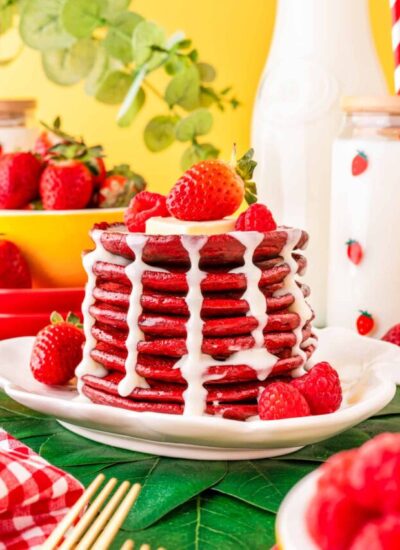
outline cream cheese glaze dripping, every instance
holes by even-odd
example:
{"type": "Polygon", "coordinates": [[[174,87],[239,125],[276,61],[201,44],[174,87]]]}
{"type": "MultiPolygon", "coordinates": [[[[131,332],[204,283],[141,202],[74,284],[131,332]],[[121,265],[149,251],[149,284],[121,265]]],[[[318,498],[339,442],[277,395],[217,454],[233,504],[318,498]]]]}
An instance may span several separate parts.
{"type": "Polygon", "coordinates": [[[91,233],[91,237],[95,245],[94,250],[85,254],[83,258],[83,265],[87,275],[87,282],[85,288],[85,296],[82,304],[83,326],[85,341],[82,360],[75,371],[78,378],[78,392],[82,387],[82,377],[87,374],[91,374],[99,377],[103,377],[107,374],[107,370],[101,365],[92,359],[91,354],[96,345],[96,339],[92,334],[92,329],[96,321],[90,313],[90,307],[95,303],[94,292],[96,285],[96,276],[93,269],[96,262],[100,261],[113,263],[119,265],[126,266],[130,261],[107,251],[102,244],[100,240],[105,230],[95,229],[91,233]]]}
{"type": "Polygon", "coordinates": [[[302,232],[298,229],[286,229],[287,236],[287,240],[285,245],[282,250],[281,255],[284,263],[288,266],[290,270],[289,274],[285,277],[284,284],[284,288],[276,292],[273,296],[281,296],[289,292],[294,296],[294,301],[289,310],[298,314],[300,322],[297,328],[293,331],[296,338],[296,342],[293,348],[293,355],[298,355],[303,359],[303,367],[307,360],[307,355],[303,348],[306,346],[302,345],[303,337],[303,330],[307,324],[313,317],[313,312],[311,308],[308,304],[301,288],[297,282],[298,265],[296,260],[293,256],[293,252],[299,242],[302,232]]]}

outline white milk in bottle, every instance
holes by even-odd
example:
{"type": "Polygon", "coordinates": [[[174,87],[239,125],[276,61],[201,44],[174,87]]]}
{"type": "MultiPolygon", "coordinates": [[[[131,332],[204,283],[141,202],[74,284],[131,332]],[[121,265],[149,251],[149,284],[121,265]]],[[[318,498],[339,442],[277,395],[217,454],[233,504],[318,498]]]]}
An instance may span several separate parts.
{"type": "Polygon", "coordinates": [[[343,108],[346,114],[343,130],[334,144],[333,157],[328,305],[328,324],[347,327],[372,336],[381,336],[394,325],[400,322],[400,293],[399,289],[400,273],[400,97],[394,96],[376,97],[351,97],[343,99],[343,108]]]}
{"type": "Polygon", "coordinates": [[[253,143],[258,163],[256,175],[259,199],[269,205],[277,221],[284,224],[305,229],[310,232],[310,244],[307,253],[309,260],[307,280],[313,290],[311,302],[316,312],[318,325],[325,323],[329,229],[329,205],[332,143],[339,130],[341,120],[340,103],[341,94],[384,94],[386,89],[382,72],[378,62],[370,29],[367,0],[279,0],[277,18],[271,51],[260,83],[253,116],[253,143]]]}

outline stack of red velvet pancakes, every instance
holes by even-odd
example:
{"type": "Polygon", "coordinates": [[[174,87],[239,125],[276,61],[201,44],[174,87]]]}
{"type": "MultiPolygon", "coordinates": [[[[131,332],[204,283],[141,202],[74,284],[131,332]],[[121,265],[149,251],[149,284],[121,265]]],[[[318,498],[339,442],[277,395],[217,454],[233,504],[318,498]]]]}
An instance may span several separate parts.
{"type": "Polygon", "coordinates": [[[302,367],[314,351],[315,343],[311,328],[312,312],[305,300],[310,290],[296,279],[305,272],[306,262],[300,251],[307,244],[308,236],[304,231],[282,228],[265,232],[247,231],[205,236],[129,234],[124,226],[101,226],[92,232],[95,250],[86,254],[84,261],[89,278],[84,305],[86,344],[83,361],[78,371],[81,392],[93,402],[138,411],[149,411],[173,414],[205,414],[240,420],[258,416],[258,397],[266,385],[302,367]],[[193,406],[192,400],[200,401],[193,406]]]}

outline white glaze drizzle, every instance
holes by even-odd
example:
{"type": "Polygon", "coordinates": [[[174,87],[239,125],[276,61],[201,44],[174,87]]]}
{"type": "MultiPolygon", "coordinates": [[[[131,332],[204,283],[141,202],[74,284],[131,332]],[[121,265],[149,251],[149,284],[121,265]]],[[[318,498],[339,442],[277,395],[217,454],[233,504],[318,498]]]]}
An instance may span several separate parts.
{"type": "Polygon", "coordinates": [[[118,385],[118,394],[124,397],[128,396],[136,387],[145,388],[149,387],[145,379],[136,373],[136,369],[138,353],[137,348],[138,344],[143,338],[143,333],[139,326],[139,318],[142,312],[141,299],[143,288],[142,280],[143,272],[149,267],[143,261],[142,256],[144,247],[148,239],[147,235],[130,233],[126,238],[126,243],[134,254],[135,258],[125,269],[125,273],[131,283],[132,287],[129,299],[129,303],[127,315],[128,335],[126,341],[126,346],[128,353],[125,363],[125,375],[118,385]]]}
{"type": "Polygon", "coordinates": [[[207,237],[194,237],[183,235],[180,240],[188,253],[191,265],[186,275],[188,290],[186,301],[189,312],[189,318],[186,324],[186,329],[187,335],[186,340],[187,354],[183,356],[174,366],[174,368],[179,368],[183,377],[187,383],[187,388],[183,394],[185,406],[184,407],[184,415],[188,416],[203,415],[206,406],[207,390],[204,386],[204,378],[207,368],[207,360],[208,356],[202,353],[202,344],[203,338],[202,334],[203,326],[203,321],[201,317],[201,311],[203,302],[203,298],[201,288],[201,282],[207,276],[206,272],[202,271],[199,266],[201,249],[207,241],[207,237]]]}
{"type": "Polygon", "coordinates": [[[300,319],[299,325],[293,332],[296,338],[296,342],[292,349],[294,355],[299,355],[302,359],[302,368],[307,360],[307,355],[303,348],[302,342],[303,338],[303,330],[308,321],[310,321],[313,315],[312,309],[308,304],[301,288],[297,283],[297,277],[298,265],[296,260],[293,256],[293,252],[300,239],[302,232],[300,229],[286,229],[287,237],[287,241],[282,250],[281,255],[283,259],[283,263],[288,265],[290,270],[289,274],[284,278],[284,287],[273,294],[277,297],[287,294],[288,292],[294,296],[294,303],[289,307],[289,311],[297,313],[300,319]]]}
{"type": "Polygon", "coordinates": [[[83,324],[83,329],[85,337],[85,341],[82,360],[75,372],[78,379],[78,391],[81,392],[83,384],[81,378],[88,373],[99,377],[103,377],[107,374],[107,370],[103,366],[92,359],[91,354],[96,345],[97,341],[92,333],[92,329],[95,323],[95,320],[90,313],[90,307],[96,302],[93,293],[96,286],[96,276],[93,270],[95,263],[99,261],[104,262],[108,262],[125,266],[130,261],[106,250],[101,242],[101,237],[105,230],[94,229],[91,233],[91,237],[95,245],[93,250],[84,255],[83,260],[83,266],[87,275],[87,282],[85,288],[85,296],[82,304],[83,324]]]}
{"type": "Polygon", "coordinates": [[[259,380],[266,380],[278,358],[265,348],[263,331],[268,319],[268,315],[266,311],[266,300],[258,285],[263,272],[253,262],[254,252],[263,239],[263,234],[256,232],[241,233],[237,232],[231,234],[245,246],[244,266],[231,270],[230,273],[244,273],[247,279],[247,287],[243,297],[248,301],[250,312],[256,319],[258,324],[252,333],[255,343],[252,349],[236,351],[232,349],[233,353],[227,360],[221,361],[213,359],[201,352],[203,337],[202,333],[203,323],[201,316],[201,311],[203,300],[201,289],[201,282],[208,275],[199,268],[200,251],[206,242],[206,238],[202,239],[185,236],[181,236],[181,241],[188,253],[191,266],[186,276],[189,290],[186,299],[190,315],[189,319],[186,325],[187,336],[186,341],[187,353],[175,364],[174,368],[179,368],[188,385],[187,389],[183,394],[185,403],[184,414],[188,416],[201,415],[205,412],[207,392],[203,384],[208,381],[223,378],[224,372],[219,375],[206,374],[210,366],[224,366],[228,360],[230,365],[248,365],[256,371],[259,380]]]}

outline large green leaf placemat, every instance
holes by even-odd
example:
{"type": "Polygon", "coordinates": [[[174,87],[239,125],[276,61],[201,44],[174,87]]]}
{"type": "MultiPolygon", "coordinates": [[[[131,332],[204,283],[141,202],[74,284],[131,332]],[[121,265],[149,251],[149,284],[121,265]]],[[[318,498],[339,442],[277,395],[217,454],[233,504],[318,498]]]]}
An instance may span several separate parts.
{"type": "Polygon", "coordinates": [[[21,406],[0,392],[0,426],[33,449],[50,462],[68,471],[87,486],[100,470],[105,476],[142,483],[143,488],[135,507],[128,516],[113,548],[119,548],[122,541],[132,537],[137,545],[148,543],[154,548],[163,547],[168,550],[267,549],[273,545],[275,516],[283,498],[295,483],[314,469],[331,455],[341,450],[358,446],[382,431],[400,432],[400,389],[392,403],[377,416],[340,435],[318,444],[312,445],[286,457],[248,461],[195,461],[166,458],[114,448],[87,440],[64,429],[54,419],[21,406]]]}

